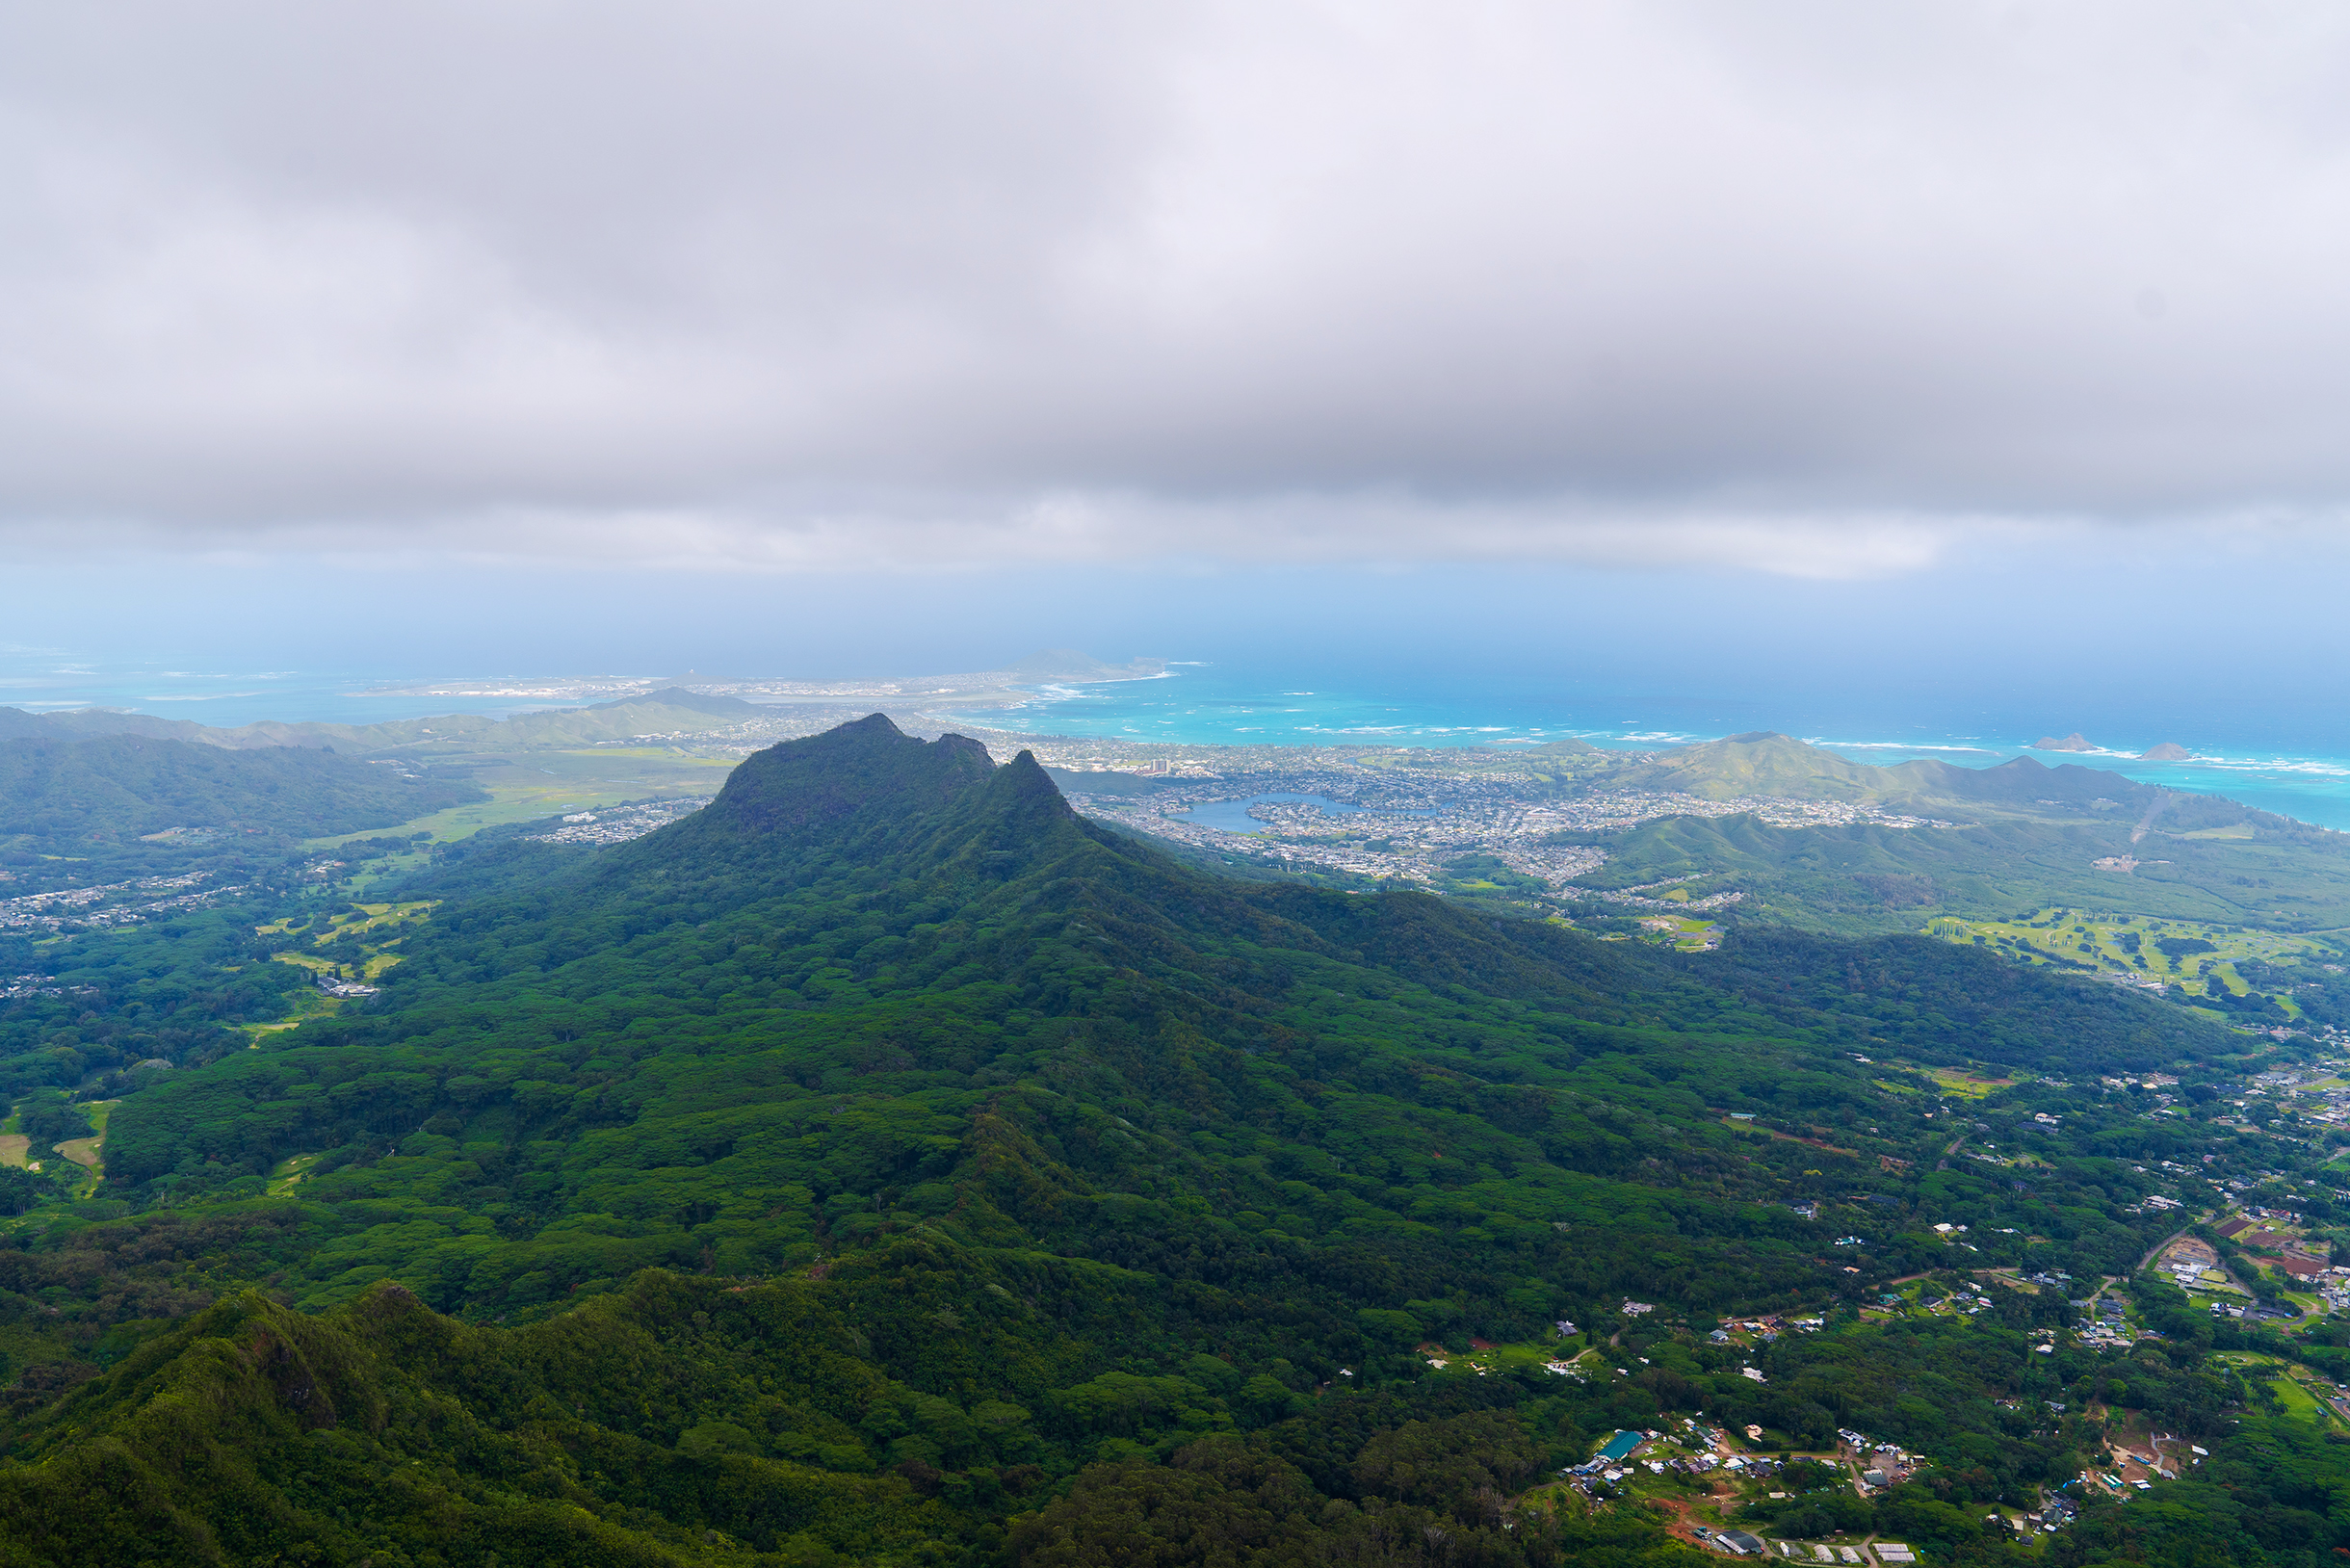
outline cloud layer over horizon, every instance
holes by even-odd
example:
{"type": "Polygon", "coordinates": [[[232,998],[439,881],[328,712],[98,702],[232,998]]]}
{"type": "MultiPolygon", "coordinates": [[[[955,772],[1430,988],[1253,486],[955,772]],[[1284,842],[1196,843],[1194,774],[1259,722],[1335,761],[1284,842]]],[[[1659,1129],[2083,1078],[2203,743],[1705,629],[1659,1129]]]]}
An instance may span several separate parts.
{"type": "Polygon", "coordinates": [[[147,2],[14,17],[0,89],[0,548],[22,560],[170,548],[770,568],[1240,559],[1681,563],[1833,578],[1913,571],[2029,531],[2119,524],[2332,536],[2350,499],[2350,449],[2335,429],[2350,387],[2350,17],[2318,7],[1710,5],[784,7],[529,3],[337,10],[255,0],[195,12],[147,2]]]}

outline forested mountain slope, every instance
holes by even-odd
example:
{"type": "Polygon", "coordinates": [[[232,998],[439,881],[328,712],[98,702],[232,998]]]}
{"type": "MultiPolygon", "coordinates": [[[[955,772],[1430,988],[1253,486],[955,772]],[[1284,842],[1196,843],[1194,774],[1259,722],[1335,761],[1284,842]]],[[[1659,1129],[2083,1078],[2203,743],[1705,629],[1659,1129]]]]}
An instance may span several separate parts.
{"type": "MultiPolygon", "coordinates": [[[[1903,1110],[1882,1058],[2040,1064],[2198,1062],[2241,1043],[2184,1011],[1937,944],[1745,938],[1691,957],[1472,913],[1421,894],[1351,896],[1215,880],[1077,818],[1028,756],[999,768],[972,742],[908,740],[879,717],[754,755],[698,816],[610,851],[511,842],[449,854],[427,894],[446,901],[370,1007],[289,1031],[124,1100],[107,1131],[108,1186],[132,1212],[0,1252],[0,1300],[73,1314],[79,1365],[109,1368],[54,1407],[27,1398],[0,1481],[2,1561],[203,1562],[1139,1561],[1632,1562],[1672,1549],[1633,1513],[1582,1519],[1507,1502],[1608,1429],[1704,1406],[1811,1444],[1914,1385],[1848,1398],[1818,1377],[1765,1390],[1720,1357],[1599,1349],[1588,1372],[1432,1377],[1423,1344],[1550,1343],[1636,1294],[1685,1324],[1733,1308],[1856,1303],[1881,1280],[1938,1263],[1937,1218],[1970,1215],[1993,1258],[2091,1275],[2127,1270],[2170,1223],[2134,1207],[2124,1141],[2091,1161],[2055,1150],[2024,1184],[1933,1167],[1949,1128],[1903,1110]]],[[[2024,1497],[2073,1465],[2078,1433],[2000,1429],[1984,1370],[1952,1418],[1982,1433],[1961,1498],[2024,1497]]],[[[2025,1329],[2063,1303],[2014,1295],[1974,1349],[2025,1376],[2025,1329]]],[[[1916,1517],[1964,1541],[1979,1529],[1947,1495],[1916,1517]]]]}
{"type": "MultiPolygon", "coordinates": [[[[207,887],[242,882],[279,871],[304,840],[395,827],[446,807],[485,797],[464,771],[366,762],[327,750],[280,746],[241,750],[150,737],[116,735],[82,739],[32,738],[0,740],[0,898],[18,898],[68,889],[116,886],[133,878],[198,874],[207,887]]],[[[13,974],[23,959],[0,947],[0,969],[13,974]]]]}
{"type": "Polygon", "coordinates": [[[176,741],[118,736],[71,741],[19,740],[0,742],[0,836],[118,843],[173,827],[251,828],[296,838],[388,827],[447,805],[479,797],[480,792],[460,781],[431,778],[315,750],[281,747],[238,752],[176,741]]]}

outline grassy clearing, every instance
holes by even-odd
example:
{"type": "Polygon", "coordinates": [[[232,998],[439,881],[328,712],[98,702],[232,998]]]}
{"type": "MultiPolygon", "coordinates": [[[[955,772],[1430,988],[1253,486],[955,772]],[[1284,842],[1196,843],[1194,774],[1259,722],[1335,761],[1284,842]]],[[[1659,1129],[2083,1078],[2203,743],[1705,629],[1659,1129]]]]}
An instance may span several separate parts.
{"type": "Polygon", "coordinates": [[[364,839],[425,833],[436,844],[459,840],[489,827],[533,821],[565,812],[613,806],[629,801],[681,795],[713,795],[738,760],[600,750],[596,751],[530,754],[479,779],[491,798],[448,808],[391,828],[376,828],[304,842],[305,850],[323,851],[364,839]],[[615,764],[630,767],[631,777],[590,776],[613,772],[615,764]]]}
{"type": "MultiPolygon", "coordinates": [[[[1639,920],[1643,939],[1660,945],[1673,947],[1682,952],[1709,952],[1719,946],[1722,932],[1717,923],[1696,917],[1681,915],[1644,915],[1639,920]]],[[[1685,897],[1685,890],[1675,889],[1675,893],[1685,897]]]]}
{"type": "MultiPolygon", "coordinates": [[[[357,913],[338,912],[325,918],[325,924],[308,928],[311,948],[324,950],[330,944],[356,941],[358,953],[308,953],[293,949],[272,956],[320,976],[338,975],[352,969],[361,980],[374,980],[402,960],[402,955],[391,950],[404,940],[411,927],[429,919],[438,901],[359,903],[357,913]],[[373,943],[364,940],[372,935],[383,939],[373,943]]],[[[291,916],[255,928],[261,935],[289,934],[298,916],[291,916]]],[[[318,1009],[298,1007],[294,1019],[246,1027],[262,1031],[292,1026],[318,1009]]]]}
{"type": "Polygon", "coordinates": [[[1925,1066],[1912,1069],[1922,1073],[1934,1082],[1947,1094],[1970,1099],[1982,1098],[2029,1079],[2029,1074],[1994,1078],[1982,1076],[1971,1071],[1940,1066],[1925,1066]]]}
{"type": "Polygon", "coordinates": [[[2267,1385],[2278,1397],[2287,1415],[2318,1424],[2330,1424],[2329,1417],[2315,1397],[2295,1378],[2288,1375],[2266,1380],[2267,1385]]]}
{"type": "Polygon", "coordinates": [[[330,849],[359,839],[427,833],[432,842],[455,842],[486,828],[607,804],[616,804],[638,793],[615,787],[605,791],[552,779],[544,784],[520,783],[489,785],[490,799],[448,808],[390,829],[382,829],[305,842],[304,849],[330,849]]]}
{"type": "Polygon", "coordinates": [[[310,1170],[323,1156],[317,1152],[295,1156],[280,1163],[272,1174],[267,1185],[267,1194],[274,1198],[291,1198],[295,1196],[295,1188],[309,1174],[310,1170]]]}
{"type": "MultiPolygon", "coordinates": [[[[1493,1372],[1546,1369],[1552,1362],[1573,1366],[1585,1377],[1597,1376],[1606,1370],[1593,1350],[1586,1349],[1568,1354],[1562,1346],[1555,1345],[1517,1344],[1488,1346],[1458,1353],[1425,1346],[1423,1353],[1432,1362],[1443,1361],[1445,1366],[1434,1370],[1457,1375],[1485,1375],[1493,1372]]],[[[1573,1377],[1577,1373],[1557,1373],[1563,1377],[1573,1377]]]]}
{"type": "Polygon", "coordinates": [[[84,1108],[93,1128],[93,1136],[69,1140],[56,1146],[58,1155],[83,1168],[84,1174],[73,1189],[73,1198],[85,1199],[92,1195],[103,1179],[102,1151],[106,1126],[111,1111],[119,1101],[89,1102],[84,1108]]]}
{"type": "MultiPolygon", "coordinates": [[[[341,999],[328,996],[313,988],[306,987],[293,997],[291,1011],[280,1019],[233,1026],[248,1036],[248,1048],[257,1049],[268,1035],[298,1027],[304,1022],[339,1011],[343,1004],[341,999]]],[[[305,955],[279,954],[278,958],[316,971],[325,967],[323,960],[308,959],[305,955]]]]}
{"type": "Polygon", "coordinates": [[[2200,1283],[2186,1291],[2190,1307],[2207,1311],[2213,1305],[2236,1307],[2246,1306],[2252,1299],[2250,1293],[2232,1285],[2200,1283]]]}
{"type": "Polygon", "coordinates": [[[1928,924],[1924,933],[1955,943],[1981,945],[2016,961],[2095,971],[2154,988],[2175,984],[2191,996],[2241,995],[2249,988],[2233,967],[2239,959],[2289,965],[2324,956],[2332,951],[2314,938],[2209,923],[2137,915],[2103,914],[2060,907],[2043,909],[2021,921],[1971,921],[1945,915],[1928,924]],[[2209,944],[2209,951],[2165,953],[2162,942],[2209,944]]]}
{"type": "MultiPolygon", "coordinates": [[[[360,915],[337,914],[331,928],[312,935],[313,945],[321,945],[341,936],[366,933],[425,920],[440,901],[417,901],[406,902],[359,903],[360,915]]],[[[289,916],[255,928],[258,934],[283,934],[289,930],[294,917],[289,916]]]]}

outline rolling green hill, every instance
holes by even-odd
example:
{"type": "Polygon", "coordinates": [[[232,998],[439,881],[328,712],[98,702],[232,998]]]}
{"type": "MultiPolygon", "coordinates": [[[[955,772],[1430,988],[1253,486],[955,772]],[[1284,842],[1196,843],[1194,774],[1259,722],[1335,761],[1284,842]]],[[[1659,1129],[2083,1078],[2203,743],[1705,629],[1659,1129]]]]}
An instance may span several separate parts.
{"type": "Polygon", "coordinates": [[[223,749],[329,748],[363,756],[392,751],[460,746],[561,746],[627,739],[635,736],[722,729],[768,711],[739,699],[667,688],[639,696],[579,708],[522,714],[502,720],[470,713],[363,725],[268,721],[223,728],[118,710],[91,708],[36,716],[0,708],[0,740],[119,737],[170,741],[223,749]]]}
{"type": "MultiPolygon", "coordinates": [[[[2052,1377],[2102,1376],[2086,1350],[2035,1362],[2025,1330],[2064,1318],[2061,1297],[2014,1294],[1985,1321],[1928,1319],[1874,1344],[1854,1315],[1888,1281],[1950,1266],[1939,1218],[1972,1224],[1979,1262],[2123,1274],[2176,1224],[2136,1201],[2187,1133],[2088,1099],[2018,1102],[2053,1107],[2028,1177],[1947,1163],[1953,1124],[1925,1114],[1933,1081],[1890,1060],[2067,1070],[2133,1063],[2204,1074],[2246,1042],[2182,1010],[1946,944],[1739,932],[1717,954],[1679,955],[1406,893],[1356,895],[1220,880],[1077,817],[1028,755],[998,768],[974,742],[909,740],[879,716],[753,755],[702,813],[609,850],[510,840],[451,847],[410,897],[442,900],[375,1000],[140,1088],[112,1109],[103,1203],[0,1236],[0,1342],[21,1389],[0,1476],[0,1562],[783,1563],[1663,1563],[1683,1553],[1632,1503],[1588,1515],[1526,1491],[1616,1428],[1665,1425],[1696,1411],[1808,1448],[1853,1421],[1939,1428],[1967,1447],[1863,1518],[1996,1558],[1979,1504],[2027,1499],[2077,1469],[2084,1428],[2000,1413],[2052,1377]],[[1804,1305],[1835,1316],[1834,1354],[1784,1347],[1763,1383],[1702,1338],[1717,1314],[1804,1305]],[[1520,1348],[1506,1371],[1433,1368],[1479,1342],[1520,1348]]],[[[2179,1525],[2181,1547],[2259,1560],[2253,1526],[2179,1525]]],[[[2178,1398],[2180,1429],[2219,1432],[2202,1383],[2178,1398]]]]}
{"type": "Polygon", "coordinates": [[[1920,782],[1906,769],[1882,769],[1853,763],[1786,736],[1770,732],[1755,732],[1666,751],[1648,762],[1630,767],[1612,780],[1625,785],[1673,791],[1708,798],[1770,796],[1848,800],[1885,800],[1921,793],[1920,782]]]}
{"type": "Polygon", "coordinates": [[[1669,790],[1710,799],[1773,797],[1868,803],[1976,821],[2006,815],[2067,821],[2084,816],[2134,827],[2151,808],[2161,807],[2153,820],[2170,833],[2252,823],[2274,831],[2297,831],[2307,838],[2317,831],[2216,797],[2164,791],[2107,771],[2069,763],[2051,768],[2028,756],[1975,770],[1926,759],[1884,767],[1852,763],[1830,752],[1774,732],[1754,732],[1668,751],[1611,775],[1609,785],[1669,790]]]}
{"type": "Polygon", "coordinates": [[[2350,838],[2293,827],[2240,839],[2200,839],[2159,831],[2133,843],[2130,820],[2049,823],[2008,818],[1954,828],[1909,829],[1869,823],[1813,828],[1779,828],[1740,817],[1660,819],[1606,838],[1609,862],[1578,881],[1598,888],[1627,888],[1685,876],[1693,896],[1735,885],[1746,895],[1737,911],[1745,919],[1851,934],[1922,929],[1938,914],[1998,919],[2033,908],[2057,905],[2305,931],[2335,931],[2350,926],[2350,838]]]}
{"type": "Polygon", "coordinates": [[[392,826],[444,806],[481,797],[480,792],[461,780],[418,775],[323,751],[287,747],[235,752],[170,740],[115,736],[73,741],[0,741],[0,835],[30,840],[118,845],[176,826],[231,831],[257,829],[282,838],[304,838],[392,826]]]}

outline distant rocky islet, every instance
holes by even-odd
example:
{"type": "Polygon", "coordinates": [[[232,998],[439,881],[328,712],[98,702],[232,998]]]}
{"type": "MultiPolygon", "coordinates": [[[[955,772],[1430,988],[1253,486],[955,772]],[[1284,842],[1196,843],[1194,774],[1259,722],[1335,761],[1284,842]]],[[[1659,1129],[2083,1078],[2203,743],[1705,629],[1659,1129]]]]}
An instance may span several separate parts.
{"type": "MultiPolygon", "coordinates": [[[[2076,730],[2061,739],[2044,736],[2032,743],[2032,749],[2059,752],[2088,752],[2101,749],[2076,730]]],[[[2138,760],[2172,762],[2194,760],[2196,754],[2177,743],[2167,741],[2158,744],[2139,754],[2138,760]]]]}

